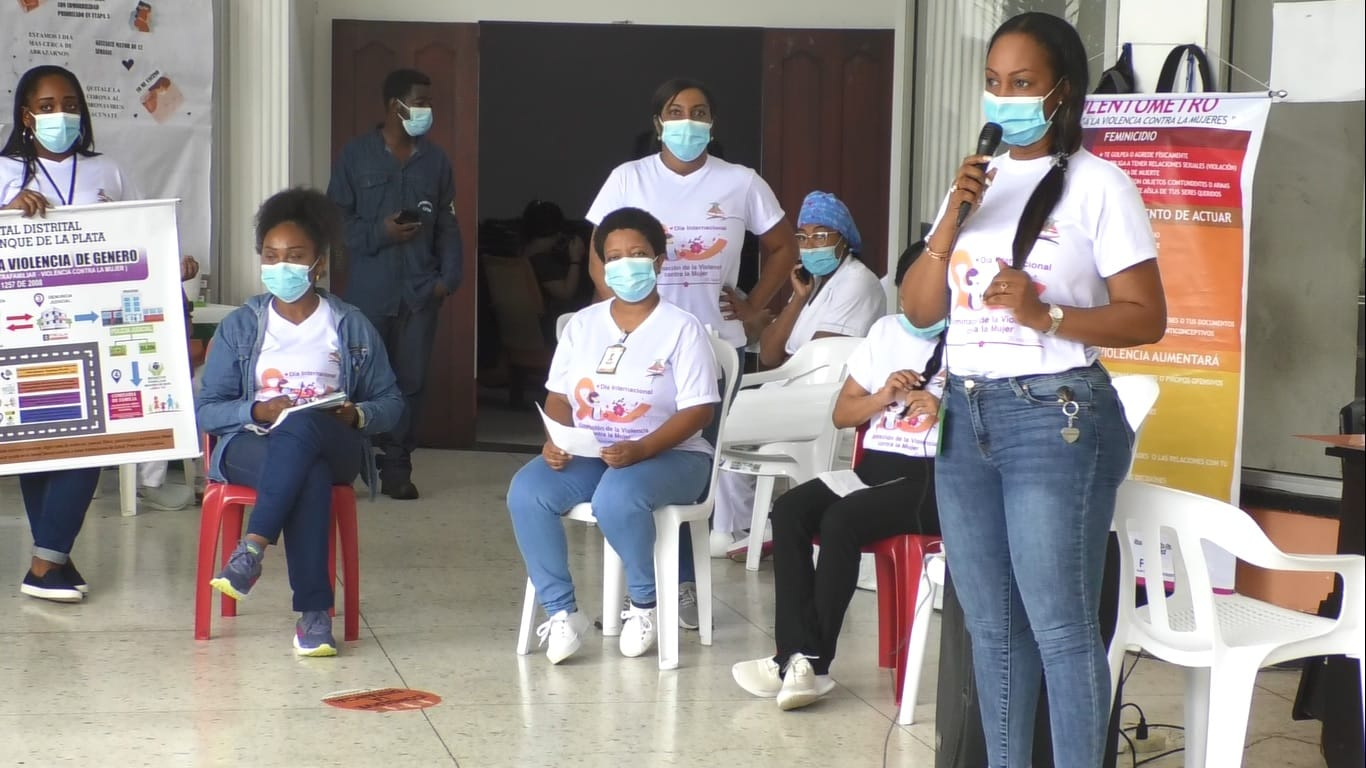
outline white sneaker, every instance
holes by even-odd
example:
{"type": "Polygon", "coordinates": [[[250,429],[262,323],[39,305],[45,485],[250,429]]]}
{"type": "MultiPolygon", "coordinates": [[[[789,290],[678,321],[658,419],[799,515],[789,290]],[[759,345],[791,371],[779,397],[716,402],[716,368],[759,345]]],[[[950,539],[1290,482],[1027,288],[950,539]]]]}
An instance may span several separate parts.
{"type": "Polygon", "coordinates": [[[581,646],[581,635],[588,629],[589,621],[581,612],[576,611],[572,614],[562,610],[538,627],[537,634],[540,639],[540,645],[548,644],[546,655],[551,664],[557,664],[574,654],[581,646]]]}
{"type": "Polygon", "coordinates": [[[798,652],[792,655],[783,678],[781,687],[776,697],[779,708],[786,711],[807,706],[828,694],[836,686],[829,675],[816,675],[808,658],[798,652]]]}
{"type": "Polygon", "coordinates": [[[684,629],[691,630],[697,630],[700,624],[695,582],[685,582],[680,584],[679,599],[679,626],[684,629]]]}
{"type": "Polygon", "coordinates": [[[655,623],[656,608],[641,608],[632,604],[620,614],[623,622],[620,638],[620,652],[627,657],[639,657],[654,647],[657,635],[655,623]]]}
{"type": "Polygon", "coordinates": [[[189,506],[194,500],[194,494],[192,489],[182,484],[176,483],[167,483],[159,487],[139,486],[137,496],[145,502],[147,506],[153,509],[172,512],[182,510],[189,506]]]}
{"type": "Polygon", "coordinates": [[[732,675],[737,684],[753,696],[764,698],[773,698],[777,696],[783,685],[780,666],[770,657],[735,663],[732,668],[732,675]]]}
{"type": "Polygon", "coordinates": [[[724,559],[728,557],[728,552],[736,540],[736,534],[716,530],[712,530],[709,536],[709,545],[711,558],[716,559],[724,559]]]}

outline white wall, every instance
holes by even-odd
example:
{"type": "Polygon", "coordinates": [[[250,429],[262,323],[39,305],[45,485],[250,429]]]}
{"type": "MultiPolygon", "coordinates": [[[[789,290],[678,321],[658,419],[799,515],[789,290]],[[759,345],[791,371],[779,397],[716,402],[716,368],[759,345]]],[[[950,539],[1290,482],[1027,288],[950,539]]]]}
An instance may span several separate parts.
{"type": "Polygon", "coordinates": [[[1138,91],[1153,92],[1165,57],[1176,44],[1196,43],[1204,47],[1219,73],[1217,58],[1223,55],[1225,0],[1120,0],[1118,18],[1118,41],[1132,43],[1138,91]]]}

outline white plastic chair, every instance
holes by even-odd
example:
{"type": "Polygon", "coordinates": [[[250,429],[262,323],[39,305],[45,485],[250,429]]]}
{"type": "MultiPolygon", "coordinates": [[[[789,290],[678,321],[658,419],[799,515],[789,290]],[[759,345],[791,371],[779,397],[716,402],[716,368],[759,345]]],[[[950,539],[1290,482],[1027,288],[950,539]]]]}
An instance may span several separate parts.
{"type": "Polygon", "coordinates": [[[761,386],[757,389],[741,390],[727,419],[727,440],[721,447],[721,469],[757,477],[751,516],[751,540],[746,559],[746,570],[758,571],[762,550],[762,539],[770,509],[775,479],[785,476],[795,483],[804,482],[831,468],[841,433],[831,422],[832,408],[846,374],[846,361],[864,340],[851,337],[826,337],[807,342],[780,368],[743,376],[741,387],[761,386]]]}
{"type": "MultiPolygon", "coordinates": [[[[720,451],[714,451],[707,497],[697,504],[666,506],[655,510],[656,530],[654,557],[657,596],[658,662],[660,670],[677,669],[679,662],[679,537],[682,523],[689,523],[695,569],[701,645],[712,645],[713,611],[711,561],[708,545],[708,521],[714,505],[720,451]]],[[[620,611],[623,597],[626,593],[623,563],[605,538],[603,548],[603,635],[619,637],[621,630],[620,611]]],[[[739,360],[734,348],[714,335],[708,336],[722,375],[722,399],[717,419],[716,445],[722,444],[726,427],[726,415],[733,401],[738,380],[739,360]]],[[[516,651],[520,655],[529,655],[533,649],[536,598],[534,585],[527,579],[516,651]]],[[[566,519],[597,524],[589,503],[576,506],[565,515],[566,519]]]]}
{"type": "MultiPolygon", "coordinates": [[[[907,645],[907,661],[897,722],[901,725],[914,724],[914,709],[924,662],[931,612],[941,604],[946,570],[946,556],[942,551],[926,555],[918,595],[925,595],[917,605],[907,645]]],[[[1159,395],[1159,386],[1156,377],[1149,375],[1126,375],[1114,377],[1112,383],[1123,406],[1126,419],[1135,436],[1136,446],[1144,423],[1159,395]]]]}
{"type": "MultiPolygon", "coordinates": [[[[1291,660],[1322,655],[1342,654],[1361,660],[1366,639],[1363,624],[1366,559],[1359,555],[1291,555],[1280,552],[1248,514],[1226,503],[1184,491],[1128,480],[1120,488],[1115,521],[1122,535],[1144,541],[1138,558],[1131,547],[1121,547],[1122,573],[1117,632],[1109,650],[1112,691],[1118,684],[1126,648],[1136,646],[1161,659],[1187,668],[1186,697],[1186,749],[1188,766],[1210,768],[1241,766],[1253,686],[1260,668],[1291,660]],[[1237,594],[1217,594],[1212,591],[1203,545],[1207,540],[1246,562],[1270,570],[1338,573],[1344,586],[1341,614],[1337,619],[1309,615],[1237,594]],[[1183,577],[1172,597],[1160,589],[1147,590],[1148,605],[1135,608],[1135,579],[1141,562],[1161,562],[1161,532],[1170,532],[1183,577]]],[[[1359,683],[1366,694],[1365,671],[1359,683]]]]}
{"type": "Polygon", "coordinates": [[[557,340],[561,338],[567,325],[571,321],[575,314],[574,312],[570,312],[559,315],[556,322],[556,338],[557,340]]]}
{"type": "MultiPolygon", "coordinates": [[[[138,487],[137,464],[126,464],[118,466],[120,510],[123,516],[137,516],[137,491],[138,487]]],[[[182,462],[187,487],[194,489],[197,470],[195,459],[187,459],[182,462]]]]}

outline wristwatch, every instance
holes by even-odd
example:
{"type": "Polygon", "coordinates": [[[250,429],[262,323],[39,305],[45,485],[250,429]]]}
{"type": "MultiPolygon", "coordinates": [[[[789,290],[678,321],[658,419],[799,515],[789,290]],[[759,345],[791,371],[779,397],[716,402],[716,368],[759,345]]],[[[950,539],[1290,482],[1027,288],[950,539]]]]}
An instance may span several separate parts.
{"type": "Polygon", "coordinates": [[[1064,310],[1058,305],[1050,302],[1048,312],[1048,316],[1051,322],[1049,328],[1045,331],[1045,335],[1050,337],[1055,336],[1064,318],[1064,310]]]}

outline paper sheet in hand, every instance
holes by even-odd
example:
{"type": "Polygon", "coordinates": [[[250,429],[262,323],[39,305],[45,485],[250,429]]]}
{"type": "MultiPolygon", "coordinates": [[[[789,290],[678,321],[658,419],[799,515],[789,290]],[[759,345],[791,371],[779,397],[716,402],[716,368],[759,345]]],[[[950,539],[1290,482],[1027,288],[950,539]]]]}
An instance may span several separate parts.
{"type": "Polygon", "coordinates": [[[541,416],[551,443],[562,450],[574,456],[595,458],[600,457],[602,448],[595,434],[589,429],[578,427],[569,427],[561,424],[550,418],[538,404],[537,409],[541,416]]]}
{"type": "Polygon", "coordinates": [[[855,492],[869,487],[863,482],[853,470],[837,470],[820,473],[817,477],[842,499],[855,492]]]}
{"type": "Polygon", "coordinates": [[[347,400],[346,392],[333,392],[305,403],[292,406],[283,410],[272,424],[270,429],[276,428],[292,413],[304,410],[321,408],[325,409],[340,408],[347,400]]]}

